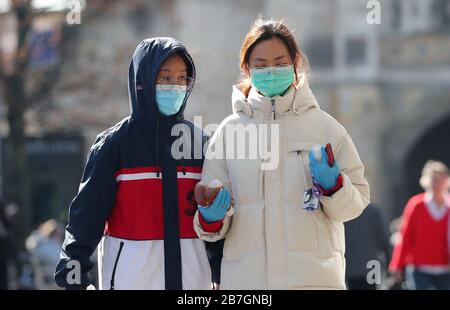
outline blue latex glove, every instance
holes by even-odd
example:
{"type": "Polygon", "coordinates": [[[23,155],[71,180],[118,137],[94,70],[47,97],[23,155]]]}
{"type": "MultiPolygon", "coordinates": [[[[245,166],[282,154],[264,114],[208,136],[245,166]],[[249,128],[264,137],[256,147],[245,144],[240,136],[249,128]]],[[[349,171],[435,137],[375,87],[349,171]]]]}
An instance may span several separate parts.
{"type": "Polygon", "coordinates": [[[208,223],[216,222],[222,220],[225,216],[230,206],[231,198],[229,193],[227,189],[223,187],[217,195],[212,204],[208,207],[198,205],[198,209],[202,216],[204,220],[208,223]]]}
{"type": "Polygon", "coordinates": [[[326,190],[331,189],[336,186],[337,179],[340,174],[340,170],[338,165],[337,160],[334,160],[334,164],[331,168],[328,164],[328,159],[325,147],[321,147],[322,159],[320,163],[315,158],[312,150],[309,152],[310,168],[312,176],[315,182],[321,187],[326,190]]]}

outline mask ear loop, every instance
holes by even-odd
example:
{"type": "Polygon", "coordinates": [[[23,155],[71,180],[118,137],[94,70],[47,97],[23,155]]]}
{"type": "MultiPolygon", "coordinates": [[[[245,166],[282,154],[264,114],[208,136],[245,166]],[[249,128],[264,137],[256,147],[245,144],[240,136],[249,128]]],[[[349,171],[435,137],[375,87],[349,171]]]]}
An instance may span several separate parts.
{"type": "Polygon", "coordinates": [[[293,84],[295,85],[294,86],[297,90],[301,88],[305,82],[305,74],[303,73],[298,73],[296,77],[297,79],[298,77],[298,82],[293,84]]]}

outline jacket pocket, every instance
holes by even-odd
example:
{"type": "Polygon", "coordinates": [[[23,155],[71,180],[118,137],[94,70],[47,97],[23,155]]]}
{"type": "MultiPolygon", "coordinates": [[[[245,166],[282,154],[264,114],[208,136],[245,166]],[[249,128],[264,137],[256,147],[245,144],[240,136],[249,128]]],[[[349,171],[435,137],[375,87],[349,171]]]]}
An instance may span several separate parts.
{"type": "Polygon", "coordinates": [[[285,197],[287,201],[291,204],[296,204],[300,205],[303,200],[303,189],[307,187],[306,181],[307,182],[303,164],[301,151],[297,149],[290,149],[287,154],[285,168],[285,176],[284,185],[285,197]]]}
{"type": "Polygon", "coordinates": [[[118,263],[121,255],[124,244],[123,240],[122,242],[121,240],[119,247],[119,251],[118,249],[117,255],[115,260],[114,265],[112,272],[110,283],[110,290],[114,290],[115,286],[115,279],[117,268],[118,263]]]}
{"type": "Polygon", "coordinates": [[[289,143],[287,149],[287,159],[285,167],[286,178],[285,179],[285,191],[286,197],[290,203],[303,203],[303,191],[312,186],[312,180],[309,165],[309,151],[317,144],[313,143],[289,143]]]}

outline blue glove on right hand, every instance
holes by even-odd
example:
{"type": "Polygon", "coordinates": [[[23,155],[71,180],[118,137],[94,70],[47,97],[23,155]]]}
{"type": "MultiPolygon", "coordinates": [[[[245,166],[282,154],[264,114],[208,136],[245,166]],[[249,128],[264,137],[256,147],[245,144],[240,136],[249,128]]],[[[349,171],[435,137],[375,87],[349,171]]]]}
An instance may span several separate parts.
{"type": "Polygon", "coordinates": [[[334,164],[330,167],[328,164],[328,156],[326,151],[324,147],[321,148],[321,156],[321,161],[319,162],[315,159],[312,149],[309,154],[310,166],[311,173],[314,181],[324,189],[328,190],[336,186],[337,180],[340,174],[340,170],[338,165],[337,160],[334,160],[334,164]]]}
{"type": "Polygon", "coordinates": [[[208,207],[198,205],[198,209],[202,216],[204,220],[208,223],[216,222],[222,220],[225,216],[230,206],[231,198],[229,192],[224,186],[217,195],[212,204],[208,207]]]}

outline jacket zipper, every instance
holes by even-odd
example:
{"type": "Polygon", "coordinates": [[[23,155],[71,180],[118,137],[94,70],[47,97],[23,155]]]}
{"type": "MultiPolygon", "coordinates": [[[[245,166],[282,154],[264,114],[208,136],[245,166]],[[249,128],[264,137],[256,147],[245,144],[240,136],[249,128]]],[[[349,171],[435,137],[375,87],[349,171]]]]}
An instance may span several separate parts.
{"type": "MultiPolygon", "coordinates": [[[[268,198],[270,198],[265,195],[266,174],[264,169],[262,172],[262,189],[264,201],[265,224],[264,225],[265,228],[264,235],[266,251],[270,248],[269,247],[267,236],[267,226],[268,228],[267,221],[268,217],[266,215],[266,209],[268,205],[268,198]]],[[[271,120],[265,123],[270,126],[268,126],[266,139],[268,147],[272,150],[272,145],[270,144],[272,137],[272,135],[271,126],[276,117],[275,116],[275,99],[271,98],[272,111],[271,112],[271,120]]],[[[266,282],[267,287],[270,287],[270,284],[269,277],[267,277],[266,282]]],[[[269,272],[269,267],[266,261],[266,272],[269,272]]]]}
{"type": "MultiPolygon", "coordinates": [[[[283,225],[282,229],[283,233],[282,237],[283,239],[283,243],[286,244],[286,220],[285,216],[286,216],[284,208],[281,208],[282,213],[283,225]]],[[[272,109],[272,121],[275,121],[276,119],[275,101],[275,97],[271,99],[272,109]]],[[[272,133],[270,129],[269,141],[271,141],[272,137],[272,133]]],[[[287,259],[287,254],[285,249],[285,256],[287,259]]],[[[266,240],[266,250],[267,248],[267,238],[266,240]]],[[[283,134],[280,129],[280,134],[283,135],[283,134]]],[[[284,194],[284,189],[282,192],[283,196],[284,194]]],[[[283,167],[280,169],[284,169],[284,164],[283,167]]],[[[280,126],[281,128],[281,124],[280,122],[280,126]]],[[[272,147],[270,144],[270,148],[272,147]]],[[[285,268],[286,270],[286,265],[285,268]]]]}
{"type": "MultiPolygon", "coordinates": [[[[261,169],[260,167],[260,181],[259,183],[260,193],[263,198],[265,198],[264,187],[265,182],[264,179],[265,178],[264,173],[264,169],[261,169]]],[[[273,98],[271,98],[272,112],[272,120],[275,120],[275,99],[273,98]]],[[[270,127],[268,127],[267,134],[266,138],[269,144],[271,134],[270,129],[270,127]]]]}
{"type": "Polygon", "coordinates": [[[124,243],[125,242],[121,241],[120,244],[119,248],[114,265],[111,278],[110,285],[110,290],[114,290],[115,285],[114,280],[115,282],[115,275],[118,263],[122,250],[124,243]]]}

